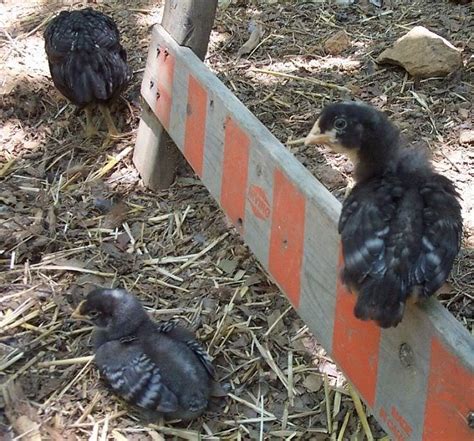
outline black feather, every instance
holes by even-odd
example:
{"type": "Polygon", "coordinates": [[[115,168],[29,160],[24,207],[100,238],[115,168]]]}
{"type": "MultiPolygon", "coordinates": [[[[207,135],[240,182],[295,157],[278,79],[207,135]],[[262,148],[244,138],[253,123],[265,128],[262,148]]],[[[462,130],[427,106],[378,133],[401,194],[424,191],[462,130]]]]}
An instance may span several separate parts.
{"type": "Polygon", "coordinates": [[[215,379],[215,370],[211,358],[201,343],[196,340],[191,331],[179,326],[178,320],[171,320],[166,322],[162,322],[156,326],[160,333],[161,332],[165,333],[175,340],[185,343],[195,354],[199,359],[211,377],[215,379]]]}

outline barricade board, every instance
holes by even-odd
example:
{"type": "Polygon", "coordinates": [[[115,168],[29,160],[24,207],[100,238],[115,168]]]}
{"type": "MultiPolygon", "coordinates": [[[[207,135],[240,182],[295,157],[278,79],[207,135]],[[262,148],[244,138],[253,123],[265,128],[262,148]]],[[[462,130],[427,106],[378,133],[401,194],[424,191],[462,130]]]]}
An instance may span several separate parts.
{"type": "Polygon", "coordinates": [[[358,321],[353,314],[354,296],[346,292],[338,277],[340,258],[337,223],[341,205],[320,182],[295,159],[292,155],[189,49],[180,46],[157,24],[153,31],[141,92],[148,105],[261,263],[269,272],[309,328],[352,383],[378,420],[394,440],[455,441],[473,439],[474,431],[468,424],[469,413],[474,411],[474,339],[435,298],[420,306],[408,306],[402,323],[395,329],[380,330],[374,323],[358,321]]]}

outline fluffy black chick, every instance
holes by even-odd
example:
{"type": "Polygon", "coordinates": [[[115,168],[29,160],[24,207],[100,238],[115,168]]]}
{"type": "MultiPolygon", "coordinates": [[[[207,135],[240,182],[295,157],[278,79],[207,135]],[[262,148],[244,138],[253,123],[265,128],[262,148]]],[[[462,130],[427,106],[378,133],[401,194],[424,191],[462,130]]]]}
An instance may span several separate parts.
{"type": "Polygon", "coordinates": [[[110,114],[109,106],[114,99],[118,97],[129,81],[131,76],[127,61],[126,51],[121,44],[119,31],[113,19],[106,15],[90,8],[71,11],[63,11],[49,23],[44,33],[45,49],[53,82],[59,91],[74,104],[85,109],[87,121],[86,136],[92,136],[97,132],[92,122],[92,106],[98,105],[107,124],[109,135],[116,136],[118,132],[110,114]]]}
{"type": "Polygon", "coordinates": [[[356,184],[344,202],[338,226],[341,236],[344,262],[341,274],[343,281],[350,290],[358,294],[355,310],[356,317],[363,320],[374,320],[382,327],[395,327],[402,319],[406,302],[410,295],[415,301],[431,296],[447,279],[460,246],[462,231],[461,209],[455,187],[449,179],[433,171],[430,161],[422,150],[403,147],[399,140],[399,131],[382,113],[367,105],[353,102],[330,104],[323,110],[313,128],[306,138],[305,144],[326,144],[334,151],[347,154],[354,162],[356,184]]]}
{"type": "Polygon", "coordinates": [[[149,317],[136,297],[122,289],[95,289],[88,294],[86,299],[79,304],[73,314],[73,318],[89,318],[95,325],[93,340],[95,351],[95,362],[101,374],[115,392],[132,404],[145,409],[154,410],[162,414],[167,418],[189,420],[198,417],[207,409],[212,396],[223,396],[223,390],[215,380],[215,371],[208,354],[190,331],[172,322],[155,323],[149,317]]]}

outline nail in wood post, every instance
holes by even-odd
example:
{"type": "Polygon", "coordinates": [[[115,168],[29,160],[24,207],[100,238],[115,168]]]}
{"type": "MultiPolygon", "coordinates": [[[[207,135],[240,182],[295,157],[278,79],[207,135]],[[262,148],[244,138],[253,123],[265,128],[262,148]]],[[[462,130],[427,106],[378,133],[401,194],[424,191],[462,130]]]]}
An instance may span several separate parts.
{"type": "MultiPolygon", "coordinates": [[[[170,186],[174,181],[181,154],[161,123],[157,120],[149,106],[144,105],[138,130],[133,159],[134,163],[146,186],[154,190],[164,189],[170,186]]],[[[211,30],[213,25],[218,0],[166,0],[162,22],[163,27],[179,45],[189,47],[202,61],[206,54],[211,30]]]]}

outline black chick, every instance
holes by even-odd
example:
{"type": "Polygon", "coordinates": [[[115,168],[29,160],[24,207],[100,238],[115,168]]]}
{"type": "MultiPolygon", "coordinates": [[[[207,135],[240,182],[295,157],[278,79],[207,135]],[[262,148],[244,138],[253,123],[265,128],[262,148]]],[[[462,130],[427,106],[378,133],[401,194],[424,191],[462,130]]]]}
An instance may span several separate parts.
{"type": "Polygon", "coordinates": [[[95,361],[101,374],[115,392],[133,405],[162,413],[167,418],[189,420],[200,416],[208,407],[212,396],[224,396],[223,390],[215,380],[215,372],[209,356],[191,332],[172,321],[158,324],[151,320],[136,297],[122,289],[95,289],[89,293],[86,299],[79,304],[71,317],[76,318],[90,318],[96,327],[93,336],[95,352],[95,361]]]}
{"type": "Polygon", "coordinates": [[[347,154],[354,162],[356,184],[343,204],[339,225],[342,243],[344,265],[341,274],[343,281],[350,289],[358,294],[355,310],[356,317],[363,320],[374,320],[382,327],[395,327],[402,319],[406,301],[411,295],[415,301],[431,296],[447,279],[460,246],[462,227],[461,209],[455,187],[449,179],[433,171],[431,164],[423,151],[401,147],[399,131],[382,113],[367,105],[353,102],[330,104],[323,110],[311,131],[306,138],[305,144],[327,144],[335,151],[347,154]]]}
{"type": "Polygon", "coordinates": [[[114,99],[118,97],[129,81],[131,76],[127,61],[126,51],[120,43],[120,33],[115,23],[109,16],[89,8],[69,12],[64,10],[49,23],[44,33],[45,47],[51,75],[54,83],[58,90],[75,105],[85,109],[87,122],[86,131],[86,136],[90,137],[97,132],[92,122],[92,107],[97,104],[107,124],[109,136],[117,136],[118,132],[110,114],[109,106],[114,99]]]}

